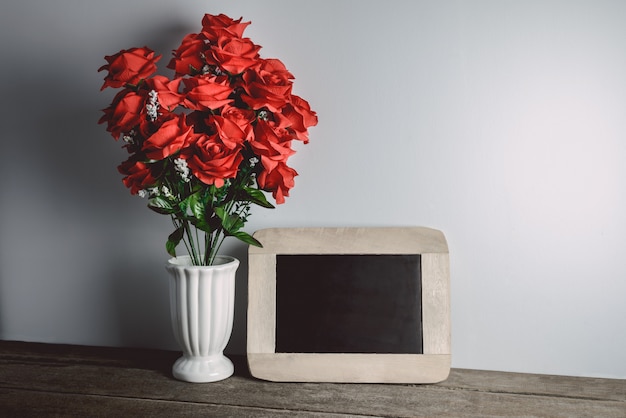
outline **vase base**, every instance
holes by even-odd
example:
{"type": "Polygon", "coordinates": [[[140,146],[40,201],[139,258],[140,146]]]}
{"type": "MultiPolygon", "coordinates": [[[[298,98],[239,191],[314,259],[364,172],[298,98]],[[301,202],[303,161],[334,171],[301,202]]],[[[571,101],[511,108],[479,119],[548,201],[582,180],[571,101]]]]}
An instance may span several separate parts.
{"type": "Polygon", "coordinates": [[[184,356],[179,358],[172,367],[172,372],[174,377],[179,380],[195,383],[205,383],[223,380],[233,375],[234,371],[234,366],[230,359],[221,354],[209,357],[188,357],[184,356]]]}

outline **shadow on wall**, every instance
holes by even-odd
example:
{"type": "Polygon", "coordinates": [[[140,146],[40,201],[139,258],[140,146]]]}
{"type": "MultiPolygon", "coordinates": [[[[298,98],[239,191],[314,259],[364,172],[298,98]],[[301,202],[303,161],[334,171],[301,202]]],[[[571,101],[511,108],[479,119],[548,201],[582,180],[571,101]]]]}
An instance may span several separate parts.
{"type": "Polygon", "coordinates": [[[171,329],[169,311],[168,279],[164,262],[160,265],[150,262],[145,267],[135,262],[129,263],[118,262],[110,264],[107,276],[109,294],[105,296],[113,301],[109,319],[110,323],[109,328],[118,335],[109,336],[120,346],[127,347],[141,347],[171,349],[177,349],[171,329]]]}
{"type": "MultiPolygon", "coordinates": [[[[225,350],[226,353],[237,354],[245,354],[247,342],[247,314],[248,292],[248,246],[238,242],[227,250],[229,255],[239,259],[240,265],[237,272],[235,294],[235,309],[233,329],[232,335],[229,343],[225,350]]],[[[234,237],[229,239],[234,241],[234,237]]],[[[247,231],[251,233],[254,231],[247,231]]]]}

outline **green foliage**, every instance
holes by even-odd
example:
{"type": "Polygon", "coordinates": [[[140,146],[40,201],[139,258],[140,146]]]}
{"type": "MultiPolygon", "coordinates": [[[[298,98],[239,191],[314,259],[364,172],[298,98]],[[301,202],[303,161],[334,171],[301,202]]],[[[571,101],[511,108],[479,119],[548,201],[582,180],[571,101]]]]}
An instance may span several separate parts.
{"type": "Polygon", "coordinates": [[[149,208],[158,213],[168,215],[176,214],[179,210],[173,205],[172,205],[170,201],[160,196],[155,196],[149,200],[148,205],[149,208]]]}
{"type": "Polygon", "coordinates": [[[275,208],[267,199],[265,195],[261,190],[248,187],[244,186],[241,190],[240,196],[238,196],[239,200],[245,201],[249,201],[251,203],[267,208],[275,208]]]}
{"type": "Polygon", "coordinates": [[[167,237],[166,250],[172,256],[176,256],[176,248],[183,242],[194,265],[207,265],[212,263],[225,237],[233,237],[249,245],[263,247],[259,241],[243,230],[250,214],[251,205],[257,205],[266,208],[275,208],[268,200],[264,192],[258,188],[255,179],[258,168],[247,161],[243,162],[236,178],[227,180],[222,187],[203,184],[195,176],[187,180],[181,178],[175,167],[174,160],[177,156],[173,156],[164,164],[163,169],[159,174],[159,185],[151,189],[151,195],[148,201],[148,207],[156,213],[170,216],[175,230],[167,237]]]}
{"type": "Polygon", "coordinates": [[[180,226],[174,232],[169,235],[166,244],[166,250],[171,256],[176,257],[176,253],[175,248],[180,242],[183,238],[184,234],[184,227],[180,226]]]}

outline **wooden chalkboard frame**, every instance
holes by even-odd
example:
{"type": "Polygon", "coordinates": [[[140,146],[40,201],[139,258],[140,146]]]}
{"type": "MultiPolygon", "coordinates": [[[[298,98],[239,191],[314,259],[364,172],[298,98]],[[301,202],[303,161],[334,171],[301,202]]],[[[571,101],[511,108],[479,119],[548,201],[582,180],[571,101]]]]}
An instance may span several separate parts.
{"type": "Polygon", "coordinates": [[[257,231],[253,236],[263,243],[263,248],[250,246],[249,250],[247,358],[251,374],[257,378],[271,381],[290,382],[394,383],[436,383],[445,380],[449,374],[451,358],[450,311],[450,283],[449,254],[446,240],[442,232],[434,229],[421,227],[382,227],[378,228],[274,228],[257,231]],[[423,354],[317,353],[276,353],[276,256],[280,254],[417,254],[421,255],[422,323],[423,354]]]}

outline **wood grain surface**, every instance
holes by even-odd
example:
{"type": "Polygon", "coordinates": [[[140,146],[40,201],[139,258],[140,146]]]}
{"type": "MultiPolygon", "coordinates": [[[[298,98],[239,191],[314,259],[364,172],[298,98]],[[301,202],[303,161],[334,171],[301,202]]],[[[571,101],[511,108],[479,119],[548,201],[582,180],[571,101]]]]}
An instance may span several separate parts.
{"type": "Polygon", "coordinates": [[[250,377],[244,356],[232,356],[236,369],[234,376],[221,382],[205,384],[192,384],[172,379],[170,366],[181,353],[169,351],[54,345],[16,342],[0,342],[0,417],[132,417],[432,417],[589,417],[624,418],[626,411],[626,380],[555,376],[453,369],[445,382],[428,385],[381,384],[285,383],[267,382],[250,377]]]}

